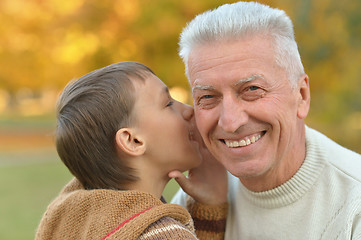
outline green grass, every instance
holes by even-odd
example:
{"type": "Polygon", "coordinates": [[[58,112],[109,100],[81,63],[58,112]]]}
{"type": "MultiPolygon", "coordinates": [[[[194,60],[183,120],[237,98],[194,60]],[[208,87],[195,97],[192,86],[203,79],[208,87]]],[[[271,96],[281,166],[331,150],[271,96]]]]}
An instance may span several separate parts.
{"type": "Polygon", "coordinates": [[[0,239],[14,240],[33,239],[39,221],[49,202],[55,197],[62,187],[71,177],[61,162],[49,161],[49,162],[26,164],[19,165],[19,164],[13,166],[9,165],[0,167],[0,187],[1,191],[0,206],[0,239]]]}
{"type": "Polygon", "coordinates": [[[24,150],[24,144],[8,143],[7,137],[9,133],[14,133],[22,143],[25,143],[22,134],[30,132],[47,131],[53,128],[54,122],[50,117],[38,119],[34,118],[27,118],[23,119],[18,116],[4,116],[3,113],[0,117],[0,136],[5,144],[0,146],[0,239],[9,240],[17,240],[34,239],[35,232],[40,219],[46,208],[48,203],[54,198],[66,181],[70,180],[70,175],[63,165],[58,161],[54,150],[37,146],[31,138],[29,142],[25,141],[28,145],[24,150]]]}
{"type": "MultiPolygon", "coordinates": [[[[51,200],[55,198],[59,192],[63,187],[72,177],[66,168],[61,162],[53,149],[44,148],[35,150],[24,150],[17,152],[10,151],[6,152],[0,152],[0,189],[1,193],[0,202],[0,239],[13,240],[23,240],[34,239],[36,229],[42,216],[51,200]]],[[[177,190],[179,188],[173,179],[167,186],[164,194],[165,198],[169,201],[177,190]]]]}
{"type": "Polygon", "coordinates": [[[8,130],[13,130],[17,131],[18,129],[27,130],[33,130],[54,129],[56,125],[55,116],[51,114],[44,116],[31,116],[25,117],[17,115],[1,115],[0,118],[0,128],[4,129],[5,128],[8,130]]]}

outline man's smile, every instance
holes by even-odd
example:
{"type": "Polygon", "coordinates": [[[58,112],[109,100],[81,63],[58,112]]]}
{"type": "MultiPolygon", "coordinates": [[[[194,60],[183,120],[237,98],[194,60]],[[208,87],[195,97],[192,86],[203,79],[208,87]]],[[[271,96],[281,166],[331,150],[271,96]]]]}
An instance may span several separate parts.
{"type": "Polygon", "coordinates": [[[256,142],[265,134],[265,131],[260,133],[250,135],[238,140],[225,139],[221,139],[222,142],[226,144],[227,147],[231,148],[242,147],[247,146],[256,142]]]}

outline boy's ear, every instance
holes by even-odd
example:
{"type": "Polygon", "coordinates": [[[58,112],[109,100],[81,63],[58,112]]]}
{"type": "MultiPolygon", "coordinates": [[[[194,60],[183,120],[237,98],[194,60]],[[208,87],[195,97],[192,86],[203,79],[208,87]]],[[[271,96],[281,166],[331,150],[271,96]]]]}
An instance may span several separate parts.
{"type": "Polygon", "coordinates": [[[298,118],[303,119],[308,115],[308,113],[310,106],[310,101],[311,97],[310,94],[309,79],[307,75],[305,74],[299,79],[298,86],[298,93],[300,97],[299,98],[297,114],[298,118]]]}
{"type": "Polygon", "coordinates": [[[145,141],[144,141],[136,134],[134,129],[130,128],[122,128],[117,131],[116,136],[116,142],[117,148],[118,148],[125,153],[132,156],[138,156],[143,155],[146,149],[145,141]]]}

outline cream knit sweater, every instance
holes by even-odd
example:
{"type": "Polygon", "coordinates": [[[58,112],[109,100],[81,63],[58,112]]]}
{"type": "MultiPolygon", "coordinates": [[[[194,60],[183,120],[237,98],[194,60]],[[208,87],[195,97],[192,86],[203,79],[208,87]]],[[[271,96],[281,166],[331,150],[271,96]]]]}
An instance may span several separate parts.
{"type": "MultiPolygon", "coordinates": [[[[258,240],[262,239],[273,240],[287,240],[291,239],[304,240],[314,240],[322,239],[327,240],[338,239],[343,240],[350,239],[361,240],[361,155],[346,149],[342,147],[315,130],[306,127],[306,157],[304,163],[298,171],[289,181],[274,189],[263,192],[252,192],[245,188],[236,177],[229,175],[229,208],[227,220],[225,239],[232,240],[258,240]]],[[[177,203],[184,203],[184,193],[179,192],[172,202],[177,203]]]]}

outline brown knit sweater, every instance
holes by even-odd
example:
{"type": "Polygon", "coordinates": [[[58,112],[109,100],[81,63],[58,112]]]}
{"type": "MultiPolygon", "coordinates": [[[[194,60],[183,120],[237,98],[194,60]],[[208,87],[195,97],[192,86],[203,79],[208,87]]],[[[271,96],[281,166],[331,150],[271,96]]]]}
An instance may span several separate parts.
{"type": "MultiPolygon", "coordinates": [[[[173,204],[165,204],[161,201],[149,193],[134,191],[127,191],[105,190],[101,189],[93,190],[85,190],[77,180],[73,179],[61,192],[59,196],[50,204],[41,221],[36,234],[36,240],[59,239],[128,239],[198,239],[195,235],[193,221],[189,213],[183,207],[173,204]]],[[[200,228],[199,235],[200,239],[223,239],[225,227],[225,220],[227,212],[227,205],[208,207],[190,201],[189,206],[196,219],[199,223],[200,228]]]]}

